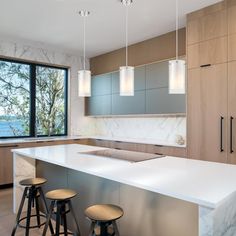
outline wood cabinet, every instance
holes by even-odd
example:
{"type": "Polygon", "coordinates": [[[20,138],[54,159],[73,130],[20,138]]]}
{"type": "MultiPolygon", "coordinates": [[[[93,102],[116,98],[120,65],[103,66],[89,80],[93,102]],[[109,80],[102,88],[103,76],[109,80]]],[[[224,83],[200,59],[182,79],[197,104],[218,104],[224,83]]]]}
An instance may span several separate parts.
{"type": "Polygon", "coordinates": [[[187,156],[187,152],[185,147],[174,147],[170,146],[154,145],[148,144],[132,143],[128,142],[116,141],[97,139],[93,139],[92,141],[91,139],[90,145],[98,146],[103,147],[118,149],[131,151],[144,152],[156,154],[161,155],[172,156],[181,157],[185,157],[187,156]]]}
{"type": "Polygon", "coordinates": [[[188,121],[188,153],[189,157],[204,160],[222,162],[227,162],[227,128],[226,130],[227,122],[227,63],[215,65],[204,68],[199,68],[189,71],[188,82],[188,106],[189,108],[187,117],[188,121]]]}
{"type": "Polygon", "coordinates": [[[18,145],[12,144],[14,145],[8,144],[10,145],[0,146],[0,185],[5,185],[14,183],[13,182],[13,159],[11,151],[11,149],[18,148],[18,145]]]}
{"type": "Polygon", "coordinates": [[[188,15],[187,20],[187,33],[188,43],[187,47],[188,69],[188,98],[187,107],[188,111],[187,118],[187,135],[188,157],[198,159],[236,164],[236,154],[234,153],[236,134],[236,61],[236,0],[226,0],[188,15]]]}

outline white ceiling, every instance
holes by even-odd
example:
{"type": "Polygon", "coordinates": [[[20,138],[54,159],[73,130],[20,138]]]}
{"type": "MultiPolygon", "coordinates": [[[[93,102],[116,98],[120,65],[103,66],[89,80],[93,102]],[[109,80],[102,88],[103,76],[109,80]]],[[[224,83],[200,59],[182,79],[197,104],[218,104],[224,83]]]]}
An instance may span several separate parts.
{"type": "MultiPolygon", "coordinates": [[[[75,11],[85,9],[89,10],[91,14],[87,20],[87,56],[90,57],[114,50],[123,47],[125,35],[124,26],[125,9],[119,0],[0,0],[0,34],[1,36],[47,44],[47,45],[59,48],[64,51],[78,53],[82,51],[82,19],[75,11]]],[[[166,33],[175,29],[175,0],[135,0],[131,7],[130,5],[129,16],[129,43],[131,44],[166,33]]],[[[220,1],[221,0],[179,0],[180,26],[185,26],[185,15],[188,13],[220,1]]]]}

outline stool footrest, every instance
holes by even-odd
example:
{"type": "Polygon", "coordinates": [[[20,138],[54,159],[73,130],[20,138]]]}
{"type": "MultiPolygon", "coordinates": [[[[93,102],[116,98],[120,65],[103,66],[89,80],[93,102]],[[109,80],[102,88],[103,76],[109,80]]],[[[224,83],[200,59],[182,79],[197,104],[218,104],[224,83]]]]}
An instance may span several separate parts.
{"type": "MultiPolygon", "coordinates": [[[[21,228],[26,228],[26,226],[19,223],[21,222],[26,219],[27,219],[27,216],[26,216],[22,218],[21,218],[18,223],[18,226],[21,228]]],[[[29,229],[38,228],[39,228],[43,225],[45,225],[46,221],[45,219],[45,222],[44,222],[39,225],[37,225],[29,226],[29,229]]],[[[46,215],[42,214],[38,215],[41,217],[42,217],[46,219],[46,215]]],[[[30,218],[38,217],[37,216],[35,213],[33,216],[32,214],[30,218]]]]}

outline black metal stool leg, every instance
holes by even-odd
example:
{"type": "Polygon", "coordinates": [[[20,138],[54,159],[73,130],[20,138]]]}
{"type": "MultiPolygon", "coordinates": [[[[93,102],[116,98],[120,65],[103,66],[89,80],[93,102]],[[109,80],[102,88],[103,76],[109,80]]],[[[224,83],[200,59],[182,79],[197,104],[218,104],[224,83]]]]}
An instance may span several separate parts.
{"type": "Polygon", "coordinates": [[[59,236],[60,232],[60,225],[61,211],[61,203],[58,202],[56,203],[57,205],[56,220],[56,234],[54,235],[59,236]]]}
{"type": "Polygon", "coordinates": [[[101,223],[100,226],[100,236],[108,236],[107,230],[107,226],[106,223],[101,223]]]}
{"type": "Polygon", "coordinates": [[[41,224],[40,220],[40,216],[39,205],[39,201],[37,200],[39,200],[37,196],[35,196],[35,202],[36,214],[38,227],[39,229],[41,224]]]}
{"type": "Polygon", "coordinates": [[[25,236],[29,236],[30,225],[31,213],[31,208],[33,197],[33,189],[31,188],[29,188],[28,201],[27,217],[26,222],[26,227],[25,236]]]}
{"type": "MultiPolygon", "coordinates": [[[[55,201],[52,201],[50,207],[49,211],[47,215],[47,219],[43,232],[42,236],[46,236],[46,234],[50,221],[51,223],[51,217],[53,212],[54,204],[55,206],[55,201]]],[[[54,230],[53,233],[51,234],[54,234],[54,230]]]]}
{"type": "Polygon", "coordinates": [[[112,225],[115,233],[115,236],[120,236],[116,222],[117,221],[112,221],[112,225]]]}
{"type": "Polygon", "coordinates": [[[62,206],[62,210],[61,208],[62,212],[62,219],[64,230],[64,235],[67,236],[68,236],[68,231],[67,222],[66,211],[66,207],[64,203],[62,206]]]}
{"type": "Polygon", "coordinates": [[[92,220],[90,227],[89,234],[87,235],[91,236],[94,236],[94,232],[96,223],[93,221],[92,220]]]}
{"type": "Polygon", "coordinates": [[[28,188],[25,188],[23,193],[20,205],[18,211],[15,223],[15,225],[11,234],[11,236],[14,236],[19,222],[20,218],[23,208],[25,200],[27,193],[28,188]]]}
{"type": "MultiPolygon", "coordinates": [[[[38,188],[40,195],[40,196],[42,200],[44,207],[44,209],[47,216],[49,214],[49,210],[47,205],[45,197],[41,187],[38,188]]],[[[50,231],[52,235],[54,234],[54,230],[51,222],[51,219],[49,221],[49,225],[50,231]]],[[[51,218],[51,216],[49,217],[51,218]]]]}
{"type": "Polygon", "coordinates": [[[74,221],[76,225],[77,236],[81,236],[81,235],[78,223],[76,217],[76,215],[75,214],[70,200],[68,201],[69,209],[70,210],[72,215],[74,219],[74,221]]]}

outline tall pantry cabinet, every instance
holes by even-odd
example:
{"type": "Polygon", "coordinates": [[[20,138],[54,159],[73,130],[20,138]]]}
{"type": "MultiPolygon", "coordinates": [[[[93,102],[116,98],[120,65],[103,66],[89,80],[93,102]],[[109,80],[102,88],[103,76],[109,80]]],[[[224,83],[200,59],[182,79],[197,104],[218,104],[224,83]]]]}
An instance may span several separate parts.
{"type": "Polygon", "coordinates": [[[192,13],[187,16],[187,49],[188,71],[188,80],[187,125],[187,136],[188,140],[187,149],[189,158],[236,164],[236,0],[226,0],[219,3],[192,13]]]}

